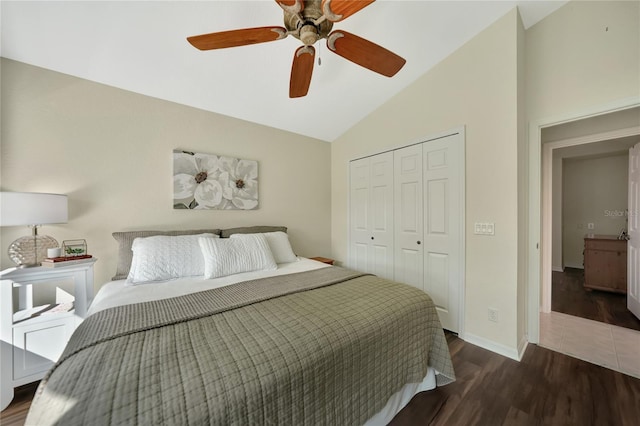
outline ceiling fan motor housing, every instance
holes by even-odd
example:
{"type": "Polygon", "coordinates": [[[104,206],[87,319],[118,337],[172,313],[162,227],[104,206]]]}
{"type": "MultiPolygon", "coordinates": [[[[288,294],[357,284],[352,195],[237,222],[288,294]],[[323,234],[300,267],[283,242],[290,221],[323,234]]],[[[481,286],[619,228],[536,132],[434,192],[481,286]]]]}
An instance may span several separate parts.
{"type": "Polygon", "coordinates": [[[325,20],[317,24],[314,24],[323,14],[320,0],[309,0],[304,3],[304,8],[301,13],[294,13],[284,10],[284,24],[287,30],[295,37],[299,39],[307,46],[312,45],[317,41],[328,36],[333,26],[333,21],[325,20]]]}

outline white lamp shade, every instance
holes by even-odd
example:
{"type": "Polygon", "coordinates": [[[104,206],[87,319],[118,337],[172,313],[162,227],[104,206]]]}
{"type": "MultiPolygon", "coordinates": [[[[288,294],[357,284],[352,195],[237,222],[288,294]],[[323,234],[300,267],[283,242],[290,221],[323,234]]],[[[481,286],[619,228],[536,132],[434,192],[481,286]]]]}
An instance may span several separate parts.
{"type": "Polygon", "coordinates": [[[0,226],[38,225],[47,224],[67,223],[68,217],[68,201],[66,195],[38,193],[0,192],[0,226]]]}

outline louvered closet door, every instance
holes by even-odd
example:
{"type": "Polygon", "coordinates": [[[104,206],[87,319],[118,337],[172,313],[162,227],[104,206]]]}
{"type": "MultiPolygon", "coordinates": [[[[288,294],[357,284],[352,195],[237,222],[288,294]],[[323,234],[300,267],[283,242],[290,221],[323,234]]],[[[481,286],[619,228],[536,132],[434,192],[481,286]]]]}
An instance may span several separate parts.
{"type": "Polygon", "coordinates": [[[461,284],[461,249],[461,196],[461,163],[462,135],[453,135],[423,144],[424,258],[424,289],[431,297],[436,305],[442,325],[446,330],[459,331],[459,291],[461,284]]]}
{"type": "Polygon", "coordinates": [[[423,178],[422,167],[423,150],[422,145],[416,145],[394,151],[394,197],[395,203],[394,216],[395,220],[394,237],[394,273],[396,281],[402,282],[424,290],[423,279],[423,192],[423,178]]]}
{"type": "Polygon", "coordinates": [[[350,162],[350,267],[357,270],[370,273],[393,280],[393,153],[385,153],[374,156],[350,162]]]}

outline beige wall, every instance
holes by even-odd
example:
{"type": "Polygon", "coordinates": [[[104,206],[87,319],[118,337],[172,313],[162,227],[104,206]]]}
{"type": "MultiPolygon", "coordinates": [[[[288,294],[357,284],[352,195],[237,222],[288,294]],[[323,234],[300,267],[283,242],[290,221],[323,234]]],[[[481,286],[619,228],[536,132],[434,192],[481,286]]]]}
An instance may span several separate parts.
{"type": "Polygon", "coordinates": [[[617,100],[640,96],[640,1],[571,1],[526,31],[526,45],[525,50],[527,67],[526,80],[527,111],[529,122],[570,114],[578,114],[587,109],[606,105],[617,100]]]}
{"type": "MultiPolygon", "coordinates": [[[[579,117],[596,112],[610,110],[613,106],[630,105],[640,101],[640,43],[640,1],[571,1],[526,31],[525,43],[526,71],[527,122],[530,127],[542,123],[549,123],[573,117],[579,117]]],[[[545,259],[534,252],[530,258],[533,263],[527,266],[533,279],[544,265],[534,262],[536,258],[545,259]]],[[[540,225],[537,200],[532,198],[531,215],[535,217],[535,223],[531,223],[531,229],[535,230],[540,225]]],[[[538,289],[542,292],[543,287],[537,282],[531,282],[532,292],[538,289]]],[[[535,147],[538,141],[528,140],[535,147]]],[[[531,248],[539,241],[530,241],[531,248]]],[[[528,305],[535,311],[539,307],[528,305]]],[[[538,318],[534,313],[530,318],[538,318]]]]}
{"type": "Polygon", "coordinates": [[[563,163],[563,255],[565,267],[583,268],[583,259],[584,237],[587,233],[610,235],[618,235],[622,228],[626,228],[626,217],[617,215],[627,210],[628,190],[628,154],[596,158],[578,159],[565,159],[563,163]],[[586,229],[589,222],[594,224],[594,230],[586,229]]]}
{"type": "Polygon", "coordinates": [[[517,34],[520,23],[517,11],[513,10],[458,50],[347,132],[332,144],[332,255],[343,262],[347,260],[348,162],[360,156],[422,140],[427,136],[466,125],[466,315],[465,328],[467,334],[481,337],[513,349],[517,343],[517,295],[518,235],[517,156],[518,142],[517,119],[517,34]],[[496,235],[492,237],[473,235],[473,222],[496,222],[496,235]],[[488,322],[487,307],[499,309],[500,323],[488,322]]]}
{"type": "MultiPolygon", "coordinates": [[[[42,232],[58,239],[86,238],[90,252],[100,260],[96,265],[96,289],[114,274],[117,245],[110,234],[115,231],[139,229],[187,229],[209,227],[228,227],[259,224],[288,226],[294,250],[303,256],[330,255],[330,144],[321,141],[121,90],[12,61],[2,59],[2,105],[1,186],[3,191],[49,192],[69,194],[69,224],[43,227],[42,232]],[[259,209],[254,211],[187,211],[172,209],[172,152],[175,148],[255,160],[259,162],[259,209]]],[[[27,228],[2,228],[1,262],[2,269],[11,265],[6,255],[7,246],[12,240],[29,232],[27,228]]]]}

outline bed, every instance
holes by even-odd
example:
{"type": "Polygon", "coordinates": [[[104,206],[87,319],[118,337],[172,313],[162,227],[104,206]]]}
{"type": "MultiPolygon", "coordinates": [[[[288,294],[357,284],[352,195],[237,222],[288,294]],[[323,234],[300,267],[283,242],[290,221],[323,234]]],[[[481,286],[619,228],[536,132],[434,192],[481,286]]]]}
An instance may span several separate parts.
{"type": "MultiPolygon", "coordinates": [[[[27,424],[261,424],[387,424],[414,394],[455,380],[446,341],[433,303],[426,293],[404,284],[294,256],[282,231],[256,232],[255,228],[245,228],[226,241],[197,233],[190,240],[198,240],[205,260],[203,276],[190,276],[132,284],[136,254],[127,277],[104,284],[94,299],[88,317],[75,332],[60,359],[41,382],[27,418],[27,424]],[[266,255],[273,254],[271,267],[206,278],[221,264],[252,256],[254,235],[266,255]],[[214,247],[229,247],[233,242],[243,251],[232,253],[230,260],[214,247]],[[276,242],[263,236],[278,233],[276,242]]],[[[190,256],[183,246],[166,256],[190,256]]]]}

